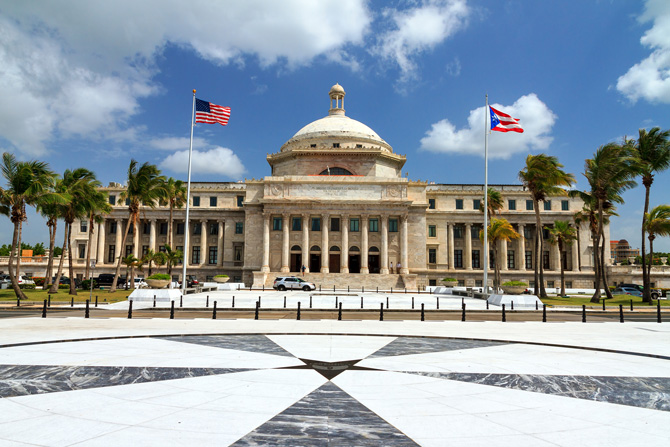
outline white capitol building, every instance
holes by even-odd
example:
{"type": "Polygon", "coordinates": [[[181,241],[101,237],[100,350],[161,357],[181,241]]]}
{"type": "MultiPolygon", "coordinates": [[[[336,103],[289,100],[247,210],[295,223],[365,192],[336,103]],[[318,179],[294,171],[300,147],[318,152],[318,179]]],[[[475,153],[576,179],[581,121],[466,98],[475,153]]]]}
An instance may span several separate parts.
{"type": "MultiPolygon", "coordinates": [[[[275,152],[267,156],[272,175],[260,179],[232,182],[192,183],[190,202],[189,247],[184,247],[184,209],[174,211],[173,246],[184,252],[189,273],[204,281],[218,274],[228,274],[232,281],[256,286],[271,285],[276,276],[290,272],[298,273],[305,265],[307,278],[320,285],[413,288],[437,284],[443,277],[454,277],[465,286],[480,286],[483,278],[483,250],[478,235],[483,223],[483,213],[478,209],[485,192],[482,184],[437,184],[410,180],[401,174],[406,157],[395,152],[391,146],[365,124],[346,116],[344,106],[345,90],[337,83],[331,88],[328,115],[303,127],[275,152]]],[[[114,210],[95,231],[91,257],[97,261],[96,273],[113,272],[119,255],[135,254],[138,258],[149,249],[157,251],[166,243],[169,211],[166,207],[146,208],[141,213],[143,224],[131,235],[125,248],[120,246],[128,215],[127,207],[118,199],[122,186],[114,183],[104,189],[108,194],[114,210]]],[[[532,285],[535,260],[532,243],[536,227],[531,198],[522,185],[489,185],[502,193],[505,205],[501,213],[523,237],[501,246],[499,252],[503,280],[524,280],[532,285]]],[[[563,259],[568,287],[593,287],[592,245],[588,228],[584,226],[579,230],[580,241],[566,248],[563,259]]],[[[572,221],[572,215],[583,207],[580,199],[553,196],[541,212],[543,225],[550,225],[556,220],[572,221]]],[[[544,263],[546,287],[559,287],[559,249],[545,241],[545,251],[539,261],[544,263]]],[[[86,222],[80,222],[73,233],[77,271],[83,273],[87,243],[86,222]]],[[[609,259],[609,228],[606,228],[606,259],[609,259]]],[[[181,277],[181,267],[172,272],[181,277]]]]}

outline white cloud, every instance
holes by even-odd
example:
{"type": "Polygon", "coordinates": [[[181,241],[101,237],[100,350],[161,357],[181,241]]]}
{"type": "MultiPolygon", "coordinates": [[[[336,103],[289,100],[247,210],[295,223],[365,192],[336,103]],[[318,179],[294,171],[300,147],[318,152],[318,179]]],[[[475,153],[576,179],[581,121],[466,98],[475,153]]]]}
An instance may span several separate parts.
{"type": "MultiPolygon", "coordinates": [[[[513,105],[490,104],[495,108],[520,120],[524,133],[506,133],[492,132],[489,138],[489,158],[507,158],[517,153],[526,153],[533,150],[546,150],[552,142],[551,132],[557,118],[554,114],[534,93],[520,97],[513,105]]],[[[467,127],[459,129],[446,119],[433,124],[431,128],[421,140],[420,149],[435,152],[464,154],[484,156],[484,132],[485,106],[470,111],[467,127]]]]}
{"type": "Polygon", "coordinates": [[[627,73],[620,77],[617,82],[616,88],[629,99],[634,102],[640,99],[644,99],[650,102],[670,103],[670,3],[666,0],[647,0],[644,13],[640,16],[639,21],[643,23],[653,22],[652,28],[648,30],[640,40],[641,44],[653,50],[649,56],[629,69],[627,73]]]}
{"type": "MultiPolygon", "coordinates": [[[[220,174],[227,177],[235,179],[242,175],[246,170],[240,160],[231,149],[220,147],[216,147],[206,151],[198,151],[194,150],[192,154],[192,172],[196,174],[220,174]]],[[[183,150],[175,153],[165,158],[159,165],[163,169],[169,170],[176,173],[188,173],[188,150],[183,150]]]]}
{"type": "Polygon", "coordinates": [[[401,83],[416,78],[417,66],[414,60],[417,54],[430,50],[458,31],[466,26],[470,11],[465,0],[423,0],[419,6],[405,10],[397,10],[387,9],[384,14],[394,25],[394,29],[383,34],[380,38],[380,43],[371,51],[385,58],[393,60],[399,67],[401,71],[401,83]]]}
{"type": "MultiPolygon", "coordinates": [[[[184,137],[164,137],[162,138],[156,138],[149,141],[149,145],[154,148],[162,150],[171,151],[188,149],[190,142],[190,138],[184,137]]],[[[194,137],[193,140],[193,148],[202,148],[207,146],[207,142],[204,138],[194,137]]]]}

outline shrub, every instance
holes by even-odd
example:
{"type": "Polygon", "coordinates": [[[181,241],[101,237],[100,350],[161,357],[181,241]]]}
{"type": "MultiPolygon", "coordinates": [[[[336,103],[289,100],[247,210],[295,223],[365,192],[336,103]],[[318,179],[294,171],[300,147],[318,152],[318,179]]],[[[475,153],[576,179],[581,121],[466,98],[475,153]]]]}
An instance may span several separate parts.
{"type": "Polygon", "coordinates": [[[442,281],[446,281],[457,282],[458,280],[454,278],[443,278],[442,281]]]}
{"type": "Polygon", "coordinates": [[[152,275],[145,279],[165,280],[171,280],[170,275],[166,274],[157,273],[152,275]]]}
{"type": "Polygon", "coordinates": [[[59,284],[58,290],[59,289],[68,289],[69,291],[70,286],[69,284],[59,284]]]}
{"type": "Polygon", "coordinates": [[[502,286],[520,286],[527,287],[528,285],[526,282],[522,281],[508,281],[504,283],[503,282],[502,286]]]}
{"type": "Polygon", "coordinates": [[[43,277],[34,277],[32,278],[34,281],[36,286],[43,286],[45,281],[45,278],[43,277]]]}
{"type": "Polygon", "coordinates": [[[20,290],[21,289],[25,289],[28,290],[35,289],[36,287],[35,285],[31,284],[23,284],[19,285],[20,290]]]}
{"type": "MultiPolygon", "coordinates": [[[[89,290],[91,286],[91,279],[81,280],[81,288],[85,290],[89,290]]],[[[94,279],[93,281],[93,287],[96,288],[98,287],[97,283],[94,279]]]]}
{"type": "Polygon", "coordinates": [[[228,278],[228,275],[222,274],[218,275],[213,276],[216,278],[219,277],[223,277],[228,278]]]}

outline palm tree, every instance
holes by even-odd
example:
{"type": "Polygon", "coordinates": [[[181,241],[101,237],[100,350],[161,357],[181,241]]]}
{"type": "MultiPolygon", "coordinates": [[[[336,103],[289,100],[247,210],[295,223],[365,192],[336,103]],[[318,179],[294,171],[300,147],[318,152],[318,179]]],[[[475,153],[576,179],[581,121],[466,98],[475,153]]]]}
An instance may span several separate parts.
{"type": "Polygon", "coordinates": [[[4,152],[1,169],[6,182],[6,188],[0,190],[0,200],[3,210],[9,214],[11,222],[14,224],[13,237],[8,266],[10,279],[17,298],[26,299],[25,295],[19,287],[17,277],[20,273],[20,263],[17,263],[16,275],[13,268],[14,254],[20,255],[20,235],[22,222],[27,221],[26,206],[33,206],[38,203],[60,203],[66,201],[68,197],[55,193],[52,188],[56,174],[50,170],[47,163],[36,161],[21,162],[16,160],[15,155],[4,152]]]}
{"type": "Polygon", "coordinates": [[[129,287],[134,288],[134,271],[136,267],[141,271],[143,270],[143,266],[145,262],[144,259],[140,259],[136,258],[133,254],[131,254],[122,259],[122,263],[126,266],[126,291],[129,287]],[[130,275],[128,274],[128,270],[130,270],[130,275]]]}
{"type": "Polygon", "coordinates": [[[165,245],[165,256],[167,267],[167,274],[171,276],[172,267],[179,263],[183,258],[183,253],[179,250],[172,250],[170,246],[165,245]]]}
{"type": "MultiPolygon", "coordinates": [[[[60,210],[59,205],[44,203],[46,204],[38,203],[37,208],[41,215],[45,218],[49,233],[49,252],[44,284],[43,288],[46,289],[50,286],[52,282],[55,241],[58,220],[60,215],[60,210]]],[[[54,185],[54,190],[58,190],[61,179],[57,178],[54,185]]]]}
{"type": "Polygon", "coordinates": [[[148,249],[146,253],[143,257],[142,260],[148,264],[148,275],[151,276],[152,274],[152,264],[159,266],[165,265],[166,261],[166,254],[162,252],[156,252],[152,249],[148,249]]]}
{"type": "Polygon", "coordinates": [[[561,296],[566,296],[565,290],[564,267],[562,256],[563,248],[567,245],[569,247],[576,238],[576,230],[566,221],[555,221],[552,228],[547,228],[550,236],[549,240],[551,244],[558,246],[559,256],[559,263],[561,271],[561,296]]]}
{"type": "Polygon", "coordinates": [[[176,208],[181,208],[186,204],[187,198],[186,199],[187,190],[184,184],[181,180],[176,180],[171,177],[164,183],[165,196],[164,199],[169,206],[168,236],[167,241],[167,245],[172,245],[173,225],[173,210],[176,208]]]}
{"type": "MultiPolygon", "coordinates": [[[[503,209],[504,203],[501,192],[489,187],[487,190],[487,197],[488,219],[490,220],[498,213],[503,209]]],[[[484,213],[484,199],[480,203],[480,211],[484,213]]]]}
{"type": "Polygon", "coordinates": [[[112,208],[108,200],[107,194],[101,191],[95,191],[95,193],[89,198],[85,204],[86,211],[88,219],[88,238],[86,252],[86,263],[85,278],[89,277],[90,262],[92,247],[92,241],[95,225],[104,222],[104,215],[111,213],[112,208]]]}
{"type": "Polygon", "coordinates": [[[622,203],[621,193],[638,185],[633,179],[636,174],[635,161],[632,155],[632,151],[629,145],[621,145],[613,143],[609,143],[597,149],[593,159],[586,159],[584,175],[588,181],[591,188],[590,195],[596,206],[597,216],[597,233],[594,241],[595,289],[591,302],[598,303],[601,295],[600,289],[601,283],[609,299],[613,297],[607,284],[604,235],[605,213],[613,207],[613,202],[622,203]]]}
{"type": "Polygon", "coordinates": [[[568,194],[564,188],[572,185],[575,181],[574,175],[567,173],[561,169],[563,165],[559,163],[556,157],[543,154],[528,155],[526,159],[526,165],[519,173],[519,177],[523,184],[528,190],[533,201],[536,219],[535,244],[535,293],[539,298],[547,297],[544,286],[543,263],[541,262],[543,249],[542,227],[541,223],[539,201],[546,201],[548,197],[568,194]]]}
{"type": "Polygon", "coordinates": [[[644,129],[639,129],[639,136],[637,140],[626,140],[625,144],[630,145],[633,149],[633,154],[639,174],[642,178],[642,183],[645,188],[645,200],[641,230],[642,234],[641,251],[643,270],[643,302],[651,303],[650,284],[650,279],[646,269],[646,252],[645,242],[646,222],[649,206],[650,189],[654,179],[654,174],[665,170],[670,167],[670,130],[663,131],[658,127],[654,127],[648,132],[644,129]]]}
{"type": "MultiPolygon", "coordinates": [[[[506,219],[499,219],[493,218],[487,230],[487,238],[493,250],[494,272],[494,289],[497,294],[500,284],[500,263],[498,259],[498,247],[499,243],[506,243],[513,239],[518,239],[520,236],[506,219]]],[[[484,234],[483,229],[480,232],[480,238],[483,242],[484,234]]],[[[483,266],[486,268],[489,266],[483,266]]]]}
{"type": "Polygon", "coordinates": [[[670,236],[670,205],[659,205],[651,210],[646,216],[645,223],[645,231],[647,232],[650,246],[650,260],[648,264],[649,265],[643,264],[643,271],[646,270],[647,278],[650,280],[651,267],[653,263],[653,242],[657,236],[670,236]]]}
{"type": "MultiPolygon", "coordinates": [[[[128,222],[123,237],[121,247],[125,247],[129,230],[131,226],[137,229],[140,215],[140,206],[144,205],[154,208],[158,200],[165,198],[165,178],[161,175],[157,167],[146,162],[138,168],[137,161],[133,159],[130,163],[128,170],[128,175],[126,189],[120,195],[121,200],[127,199],[129,203],[129,215],[128,222]]],[[[120,272],[123,257],[119,254],[114,280],[109,293],[116,291],[116,285],[120,272]]]]}

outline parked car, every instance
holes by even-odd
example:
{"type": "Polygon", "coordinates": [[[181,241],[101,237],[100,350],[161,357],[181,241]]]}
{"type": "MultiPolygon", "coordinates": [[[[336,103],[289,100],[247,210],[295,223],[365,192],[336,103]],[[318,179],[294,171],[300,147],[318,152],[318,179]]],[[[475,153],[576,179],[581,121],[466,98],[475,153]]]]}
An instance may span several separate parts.
{"type": "MultiPolygon", "coordinates": [[[[95,287],[111,287],[113,283],[115,274],[101,274],[96,278],[94,278],[95,287]]],[[[117,287],[123,287],[126,282],[126,278],[120,275],[117,281],[117,287]]]]}
{"type": "MultiPolygon", "coordinates": [[[[70,285],[70,278],[66,276],[62,275],[60,278],[60,280],[59,284],[62,285],[70,285]]],[[[80,279],[75,278],[75,287],[79,288],[81,283],[80,279]]],[[[54,275],[52,278],[52,283],[55,282],[56,278],[54,275]]]]}
{"type": "Polygon", "coordinates": [[[144,278],[143,278],[138,277],[134,278],[134,288],[130,283],[130,281],[126,281],[126,283],[125,287],[130,288],[132,288],[131,287],[136,289],[140,288],[144,288],[148,287],[148,285],[144,280],[144,278]]]}
{"type": "MultiPolygon", "coordinates": [[[[643,286],[642,285],[634,284],[629,284],[623,283],[616,286],[619,288],[633,288],[637,290],[642,294],[644,290],[643,286]]],[[[662,297],[662,292],[658,289],[651,289],[651,297],[653,300],[657,300],[661,295],[662,297]]]]}
{"type": "MultiPolygon", "coordinates": [[[[187,282],[186,286],[189,288],[197,286],[199,283],[199,282],[196,277],[192,275],[188,275],[187,278],[187,282]]],[[[178,288],[180,288],[182,284],[182,281],[179,281],[178,284],[178,288]]]]}
{"type": "Polygon", "coordinates": [[[35,281],[31,278],[25,275],[22,275],[17,278],[17,280],[19,285],[35,285],[35,281]]]}
{"type": "Polygon", "coordinates": [[[613,295],[629,295],[633,296],[642,297],[642,293],[639,289],[632,287],[624,287],[618,286],[620,287],[615,288],[613,292],[612,291],[613,295]]]}
{"type": "Polygon", "coordinates": [[[292,276],[287,277],[277,277],[273,284],[273,288],[277,290],[282,291],[289,289],[301,290],[308,291],[315,290],[316,288],[315,284],[304,280],[298,277],[292,276]]]}

